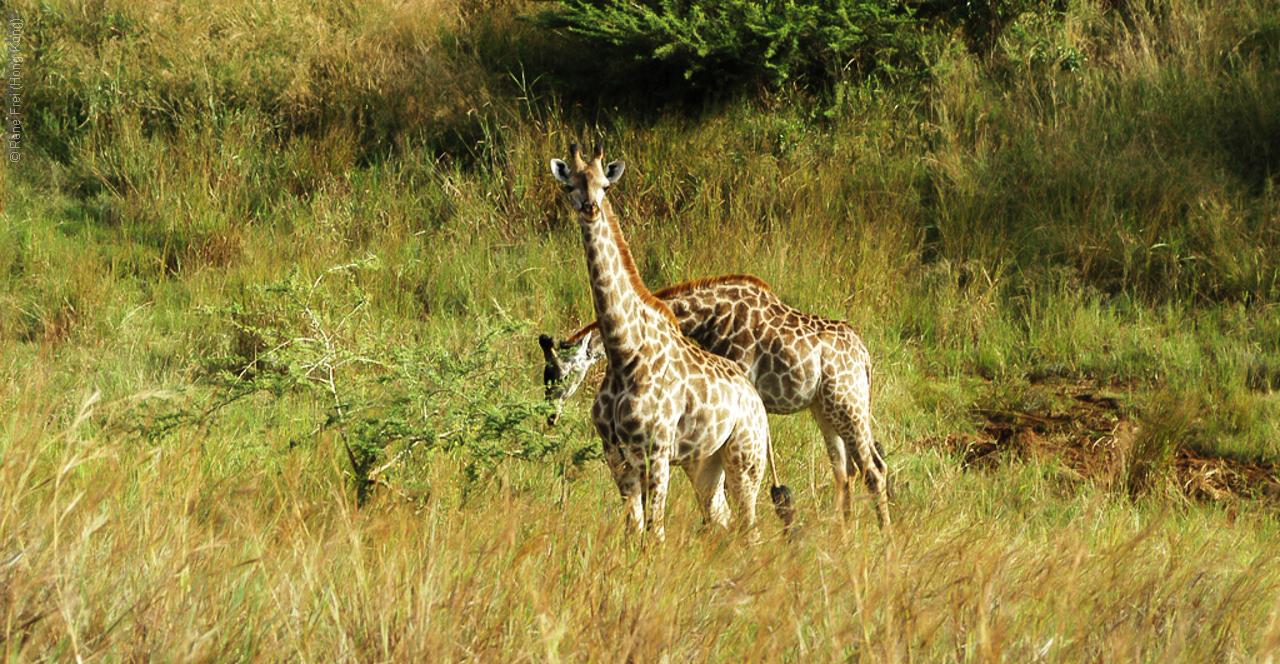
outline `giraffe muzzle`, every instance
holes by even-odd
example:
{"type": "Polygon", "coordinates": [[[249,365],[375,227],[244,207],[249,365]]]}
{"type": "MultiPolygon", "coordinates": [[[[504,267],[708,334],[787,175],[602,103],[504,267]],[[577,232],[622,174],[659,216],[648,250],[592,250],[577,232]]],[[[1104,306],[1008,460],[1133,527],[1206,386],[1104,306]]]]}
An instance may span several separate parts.
{"type": "Polygon", "coordinates": [[[598,216],[599,208],[593,201],[585,201],[580,208],[580,213],[589,220],[593,220],[598,216]]]}

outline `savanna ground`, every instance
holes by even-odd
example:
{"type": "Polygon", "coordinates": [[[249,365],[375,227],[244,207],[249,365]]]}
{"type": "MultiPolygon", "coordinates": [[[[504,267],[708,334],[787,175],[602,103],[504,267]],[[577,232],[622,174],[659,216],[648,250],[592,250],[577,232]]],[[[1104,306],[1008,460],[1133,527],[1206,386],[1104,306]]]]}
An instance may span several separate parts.
{"type": "Polygon", "coordinates": [[[1280,7],[1263,0],[1138,0],[990,3],[987,24],[954,14],[914,24],[858,66],[708,83],[703,69],[665,88],[588,47],[527,18],[549,6],[518,1],[18,2],[4,4],[23,19],[23,159],[0,172],[0,642],[6,661],[1064,661],[1272,661],[1280,646],[1280,541],[1276,463],[1280,444],[1280,7]],[[592,318],[578,230],[545,166],[576,139],[629,162],[611,196],[649,286],[733,271],[757,273],[794,307],[852,321],[875,358],[875,427],[892,469],[894,529],[882,533],[865,503],[846,525],[830,508],[829,472],[816,427],[804,417],[772,417],[783,480],[796,490],[803,526],[789,543],[761,501],[763,543],[700,529],[687,481],[673,481],[665,545],[643,547],[623,535],[619,505],[580,396],[555,430],[544,425],[537,332],[560,334],[592,318]]]}

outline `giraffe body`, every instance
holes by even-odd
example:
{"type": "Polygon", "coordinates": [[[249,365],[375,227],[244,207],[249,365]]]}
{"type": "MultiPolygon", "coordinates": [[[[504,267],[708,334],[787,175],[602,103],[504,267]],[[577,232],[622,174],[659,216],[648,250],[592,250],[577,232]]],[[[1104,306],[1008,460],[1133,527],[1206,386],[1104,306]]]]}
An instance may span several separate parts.
{"type": "MultiPolygon", "coordinates": [[[[876,512],[883,526],[889,524],[886,489],[886,465],[872,435],[870,403],[870,357],[863,342],[847,323],[808,314],[787,305],[759,278],[747,275],[728,275],[678,284],[652,294],[670,307],[682,332],[707,350],[738,364],[755,386],[768,413],[789,414],[808,409],[823,432],[840,506],[847,517],[853,507],[849,480],[861,474],[876,500],[876,512]]],[[[590,366],[606,357],[595,322],[566,339],[557,352],[550,337],[540,338],[547,362],[544,374],[548,399],[561,403],[576,391],[590,366]]]]}
{"type": "Polygon", "coordinates": [[[752,384],[735,363],[700,349],[683,335],[670,309],[647,290],[637,273],[604,191],[621,176],[623,164],[615,161],[603,167],[600,148],[590,162],[583,161],[575,145],[573,167],[558,159],[551,162],[552,173],[563,185],[579,218],[602,350],[610,363],[592,408],[592,418],[603,443],[604,457],[623,499],[627,523],[636,532],[650,531],[660,542],[664,537],[665,507],[672,465],[682,469],[693,483],[703,517],[715,525],[729,526],[731,503],[746,530],[754,526],[756,496],[768,462],[769,431],[765,408],[752,384]]]}

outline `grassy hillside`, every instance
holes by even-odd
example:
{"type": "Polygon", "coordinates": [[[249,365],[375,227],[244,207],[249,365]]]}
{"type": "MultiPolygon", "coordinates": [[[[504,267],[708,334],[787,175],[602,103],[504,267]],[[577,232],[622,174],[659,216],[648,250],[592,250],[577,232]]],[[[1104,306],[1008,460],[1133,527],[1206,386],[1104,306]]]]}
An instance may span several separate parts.
{"type": "Polygon", "coordinates": [[[1021,7],[984,43],[964,20],[921,19],[910,42],[915,68],[855,68],[828,78],[682,94],[679,79],[628,86],[626,63],[525,20],[547,6],[519,1],[130,3],[105,1],[7,4],[23,21],[25,156],[0,170],[0,642],[9,661],[1068,661],[1265,661],[1280,649],[1277,509],[1280,493],[1280,12],[1273,2],[1195,0],[987,4],[1021,7]],[[893,473],[893,533],[880,533],[868,504],[847,526],[832,512],[829,473],[816,426],[801,417],[772,417],[784,480],[797,491],[803,530],[788,544],[768,519],[760,546],[700,530],[687,481],[674,480],[665,546],[644,548],[622,536],[620,506],[580,396],[555,430],[544,426],[537,332],[559,335],[592,318],[579,232],[546,168],[571,142],[598,143],[629,166],[610,196],[649,286],[727,272],[754,272],[794,307],[853,322],[875,358],[875,424],[893,473]]]}

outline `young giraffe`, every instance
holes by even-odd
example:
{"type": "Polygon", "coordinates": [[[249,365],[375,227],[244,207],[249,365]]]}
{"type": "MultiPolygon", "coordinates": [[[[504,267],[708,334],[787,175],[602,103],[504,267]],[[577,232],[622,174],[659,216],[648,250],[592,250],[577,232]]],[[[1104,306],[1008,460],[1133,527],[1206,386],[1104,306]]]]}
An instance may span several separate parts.
{"type": "MultiPolygon", "coordinates": [[[[852,494],[847,485],[860,471],[876,502],[876,512],[883,527],[890,524],[886,486],[886,466],[870,428],[870,357],[861,339],[847,323],[806,314],[782,302],[761,279],[748,275],[728,275],[683,283],[652,293],[670,307],[682,332],[707,350],[737,363],[754,383],[768,413],[789,414],[808,409],[824,434],[838,500],[847,519],[852,509],[852,494]]],[[[544,379],[547,399],[556,402],[558,415],[562,403],[577,390],[590,366],[606,356],[594,321],[562,342],[558,353],[550,336],[542,335],[539,340],[546,360],[544,379]]]]}
{"type": "MultiPolygon", "coordinates": [[[[680,467],[692,481],[704,519],[727,528],[730,516],[725,493],[738,513],[745,530],[750,531],[756,519],[755,500],[771,453],[767,415],[755,388],[734,363],[699,349],[682,334],[670,309],[652,296],[640,279],[605,193],[623,173],[624,163],[616,160],[602,167],[603,151],[598,145],[590,163],[583,160],[577,145],[572,145],[573,168],[560,159],[550,160],[552,175],[564,185],[572,208],[578,213],[599,333],[609,364],[591,412],[602,442],[605,458],[625,504],[626,521],[636,534],[648,529],[662,542],[671,464],[680,467]]],[[[775,496],[780,493],[774,470],[775,496]]]]}

